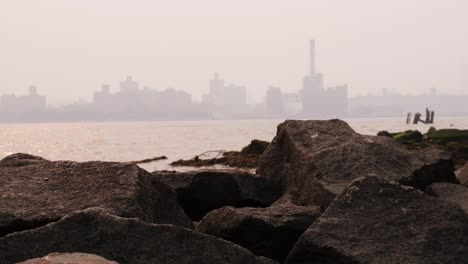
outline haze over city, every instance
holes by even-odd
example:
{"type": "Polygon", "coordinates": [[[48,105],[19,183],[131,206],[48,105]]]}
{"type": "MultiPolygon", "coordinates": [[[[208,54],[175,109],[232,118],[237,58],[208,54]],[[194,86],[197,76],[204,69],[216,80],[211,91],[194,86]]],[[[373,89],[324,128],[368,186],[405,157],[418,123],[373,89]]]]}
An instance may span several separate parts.
{"type": "Polygon", "coordinates": [[[118,91],[120,80],[130,74],[143,85],[159,90],[173,88],[193,94],[193,98],[200,101],[203,94],[208,93],[208,80],[218,71],[227,82],[245,86],[249,103],[260,103],[269,86],[279,87],[286,93],[298,92],[302,86],[302,78],[309,72],[308,41],[315,38],[317,50],[317,71],[325,73],[325,86],[348,85],[349,96],[368,94],[380,94],[382,90],[404,94],[425,94],[433,87],[441,93],[468,94],[468,85],[462,81],[468,73],[467,66],[462,67],[462,58],[468,56],[468,2],[460,0],[375,1],[367,0],[343,1],[221,1],[217,0],[187,1],[178,0],[164,1],[95,1],[21,0],[0,2],[0,33],[2,37],[0,52],[0,94],[26,94],[29,85],[37,86],[41,94],[47,95],[49,104],[61,105],[75,101],[79,98],[91,100],[94,92],[104,84],[110,84],[110,91],[118,91]]]}

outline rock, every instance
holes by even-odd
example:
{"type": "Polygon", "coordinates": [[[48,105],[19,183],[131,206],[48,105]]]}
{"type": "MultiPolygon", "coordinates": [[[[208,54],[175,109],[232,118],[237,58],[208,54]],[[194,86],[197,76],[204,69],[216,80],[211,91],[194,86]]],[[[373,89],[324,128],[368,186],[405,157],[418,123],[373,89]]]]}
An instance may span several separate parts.
{"type": "Polygon", "coordinates": [[[458,204],[468,215],[468,188],[461,185],[456,184],[444,183],[434,183],[427,188],[426,191],[427,194],[438,197],[444,200],[458,204]]]}
{"type": "Polygon", "coordinates": [[[263,256],[283,262],[295,243],[301,235],[321,214],[320,208],[316,206],[310,206],[304,207],[292,205],[284,205],[265,208],[241,208],[225,207],[213,211],[207,214],[196,227],[198,231],[228,240],[240,245],[250,250],[255,254],[259,256],[263,256]]]}
{"type": "Polygon", "coordinates": [[[429,134],[428,135],[428,139],[433,142],[441,143],[449,141],[467,141],[468,139],[468,130],[450,129],[438,129],[440,130],[433,131],[429,134]]]}
{"type": "Polygon", "coordinates": [[[327,209],[309,228],[301,237],[296,244],[287,259],[286,264],[307,263],[359,263],[378,264],[382,263],[391,264],[426,264],[465,263],[468,258],[468,216],[455,204],[446,202],[440,199],[428,196],[416,189],[393,182],[387,182],[377,177],[363,177],[355,180],[343,193],[339,195],[327,209]]]}
{"type": "Polygon", "coordinates": [[[202,264],[222,263],[243,264],[274,264],[274,261],[256,257],[251,252],[232,243],[191,230],[179,226],[154,224],[143,222],[135,218],[131,219],[114,216],[99,208],[89,208],[85,210],[71,213],[58,221],[35,229],[11,234],[0,239],[0,254],[2,263],[9,264],[43,256],[53,252],[79,252],[98,255],[118,263],[151,264],[155,263],[166,264],[178,263],[183,264],[195,263],[202,264]]]}
{"type": "Polygon", "coordinates": [[[26,155],[13,155],[0,161],[0,236],[13,232],[34,228],[57,220],[70,212],[96,206],[108,209],[111,213],[125,217],[137,217],[146,222],[174,224],[188,227],[194,227],[192,223],[178,203],[176,193],[168,186],[155,178],[149,173],[132,164],[105,162],[79,162],[60,161],[54,162],[26,155]]]}
{"type": "Polygon", "coordinates": [[[429,136],[430,135],[438,131],[437,130],[435,127],[431,126],[428,130],[426,134],[429,136]]]}
{"type": "Polygon", "coordinates": [[[456,175],[461,184],[465,186],[466,187],[468,187],[468,162],[466,162],[463,167],[459,169],[456,173],[456,175]]]}
{"type": "Polygon", "coordinates": [[[253,140],[252,140],[250,144],[242,149],[241,152],[241,154],[247,155],[248,154],[253,154],[262,155],[270,143],[269,142],[255,139],[253,140]]]}
{"type": "Polygon", "coordinates": [[[116,262],[107,260],[99,256],[94,255],[90,254],[76,253],[54,253],[42,258],[32,259],[18,264],[119,264],[116,262]]]}
{"type": "Polygon", "coordinates": [[[319,205],[325,208],[352,180],[361,176],[376,175],[385,179],[395,181],[422,189],[434,182],[457,182],[449,153],[437,149],[417,150],[410,150],[389,137],[360,135],[354,131],[343,121],[337,119],[325,121],[300,121],[288,120],[278,126],[277,134],[273,141],[262,156],[257,170],[258,174],[281,182],[285,193],[291,203],[299,205],[319,205]]]}
{"type": "Polygon", "coordinates": [[[384,136],[388,137],[393,138],[393,135],[387,131],[383,130],[385,131],[379,131],[377,134],[377,136],[384,136]]]}
{"type": "Polygon", "coordinates": [[[23,166],[30,165],[43,162],[43,161],[47,161],[44,158],[28,154],[22,153],[18,153],[7,156],[1,160],[0,161],[0,167],[18,167],[23,166]]]}
{"type": "Polygon", "coordinates": [[[456,168],[462,167],[464,163],[468,161],[468,130],[448,129],[442,129],[438,130],[432,127],[423,135],[418,131],[409,130],[404,132],[390,133],[381,130],[377,135],[383,135],[390,136],[410,149],[418,149],[437,148],[449,152],[456,168]]]}
{"type": "Polygon", "coordinates": [[[403,132],[399,133],[392,137],[396,140],[402,143],[409,141],[418,142],[419,142],[423,140],[423,136],[419,131],[415,130],[410,130],[403,132]]]}
{"type": "Polygon", "coordinates": [[[236,170],[205,170],[182,173],[174,172],[153,172],[153,175],[158,179],[164,182],[176,190],[178,196],[179,202],[191,219],[195,221],[202,219],[205,214],[211,211],[225,206],[244,207],[266,207],[273,203],[281,194],[281,189],[279,185],[276,185],[267,178],[258,176],[247,172],[236,170]]]}

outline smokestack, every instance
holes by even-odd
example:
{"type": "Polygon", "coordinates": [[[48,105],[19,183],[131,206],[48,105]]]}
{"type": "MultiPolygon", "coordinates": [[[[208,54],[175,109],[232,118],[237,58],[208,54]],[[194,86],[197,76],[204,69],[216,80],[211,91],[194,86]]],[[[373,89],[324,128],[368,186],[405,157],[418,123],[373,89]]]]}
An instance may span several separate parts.
{"type": "Polygon", "coordinates": [[[315,42],[314,40],[310,40],[310,75],[312,75],[316,74],[315,63],[315,42]]]}

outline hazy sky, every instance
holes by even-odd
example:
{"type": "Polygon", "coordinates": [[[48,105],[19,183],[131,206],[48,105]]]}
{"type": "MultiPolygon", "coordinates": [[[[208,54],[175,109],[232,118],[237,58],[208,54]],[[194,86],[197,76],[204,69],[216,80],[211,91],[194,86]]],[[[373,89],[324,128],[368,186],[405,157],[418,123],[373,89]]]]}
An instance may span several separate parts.
{"type": "Polygon", "coordinates": [[[433,87],[445,92],[464,92],[461,87],[461,56],[468,56],[468,0],[462,0],[209,0],[0,0],[0,93],[25,93],[29,84],[36,84],[42,94],[47,94],[54,104],[80,97],[87,99],[104,83],[110,84],[112,90],[118,90],[117,84],[129,73],[145,85],[158,89],[171,87],[188,91],[198,97],[208,89],[208,81],[214,72],[219,72],[226,81],[247,86],[249,95],[255,100],[259,100],[269,85],[280,86],[283,90],[292,92],[300,89],[302,78],[308,70],[308,40],[314,38],[317,42],[317,68],[324,73],[327,86],[348,83],[351,95],[380,92],[382,88],[409,93],[422,93],[433,87]]]}

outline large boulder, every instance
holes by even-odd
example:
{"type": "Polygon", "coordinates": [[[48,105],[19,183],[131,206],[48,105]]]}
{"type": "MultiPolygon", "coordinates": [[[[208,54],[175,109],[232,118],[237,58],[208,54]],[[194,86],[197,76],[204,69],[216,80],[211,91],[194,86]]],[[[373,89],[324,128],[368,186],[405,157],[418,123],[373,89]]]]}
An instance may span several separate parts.
{"type": "Polygon", "coordinates": [[[92,254],[74,253],[52,253],[45,257],[28,260],[24,262],[18,264],[119,264],[114,261],[110,261],[98,256],[92,254]]]}
{"type": "Polygon", "coordinates": [[[356,133],[348,124],[341,120],[305,121],[288,120],[278,126],[277,134],[259,162],[257,173],[282,183],[288,201],[300,205],[316,204],[325,208],[352,180],[361,176],[376,175],[390,181],[396,181],[400,183],[422,189],[434,182],[458,182],[453,172],[453,166],[449,153],[433,148],[425,150],[410,150],[391,138],[383,136],[369,136],[356,133]]]}
{"type": "Polygon", "coordinates": [[[286,264],[319,263],[416,264],[434,264],[465,263],[468,258],[468,217],[459,206],[425,194],[419,190],[393,182],[387,182],[377,177],[364,177],[357,179],[340,195],[333,201],[327,209],[309,228],[301,237],[296,244],[287,259],[286,264]]]}
{"type": "Polygon", "coordinates": [[[255,254],[259,256],[263,256],[283,262],[299,237],[321,214],[320,208],[316,206],[309,206],[281,205],[267,208],[241,208],[225,207],[212,211],[205,216],[197,226],[198,231],[228,240],[240,245],[250,250],[255,254]]]}
{"type": "Polygon", "coordinates": [[[467,214],[468,212],[468,188],[461,185],[448,183],[435,183],[426,188],[426,192],[427,194],[438,197],[444,200],[458,204],[467,214]]]}
{"type": "Polygon", "coordinates": [[[153,172],[153,176],[169,185],[176,190],[179,201],[187,214],[195,221],[202,219],[205,214],[211,211],[225,206],[244,207],[264,207],[268,206],[281,196],[281,187],[267,178],[239,170],[204,170],[181,173],[179,172],[153,172]]]}
{"type": "Polygon", "coordinates": [[[178,203],[176,193],[168,186],[155,178],[149,173],[133,164],[106,162],[83,162],[83,163],[64,161],[53,162],[29,155],[22,154],[8,157],[0,161],[0,237],[9,233],[37,227],[59,219],[70,212],[96,206],[105,208],[114,214],[125,217],[137,217],[147,222],[173,224],[188,227],[193,227],[192,222],[184,212],[178,203]]]}
{"type": "Polygon", "coordinates": [[[244,264],[272,264],[276,262],[262,258],[258,258],[249,251],[235,244],[188,229],[172,225],[163,225],[146,223],[135,218],[131,219],[114,216],[99,208],[89,208],[85,210],[71,213],[58,221],[35,229],[10,234],[0,239],[0,255],[1,263],[10,264],[46,255],[52,252],[79,252],[98,255],[110,260],[123,264],[171,264],[175,263],[184,264],[194,263],[203,264],[221,263],[244,264]]]}

